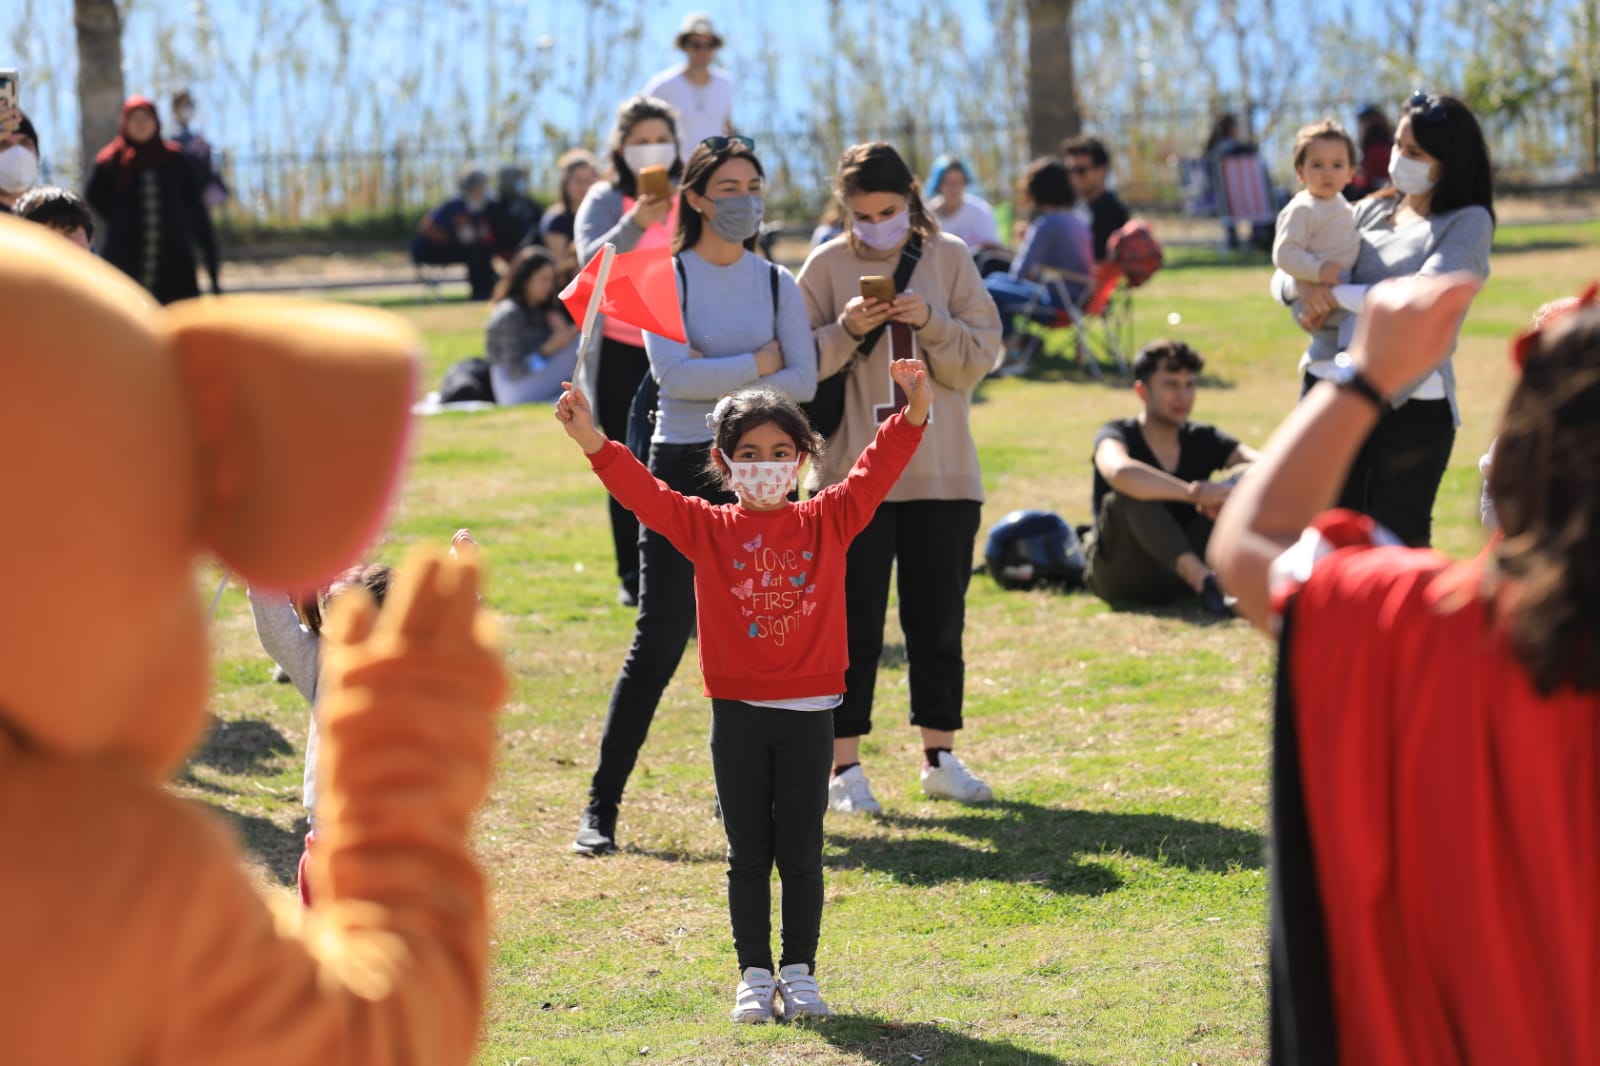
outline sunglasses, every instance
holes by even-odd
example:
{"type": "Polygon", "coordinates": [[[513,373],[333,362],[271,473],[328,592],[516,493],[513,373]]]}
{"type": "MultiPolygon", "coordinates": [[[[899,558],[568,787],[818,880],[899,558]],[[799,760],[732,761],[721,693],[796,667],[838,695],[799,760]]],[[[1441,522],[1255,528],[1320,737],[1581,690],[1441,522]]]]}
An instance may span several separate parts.
{"type": "Polygon", "coordinates": [[[723,151],[733,146],[737,146],[753,152],[755,148],[755,143],[753,139],[745,136],[710,136],[700,141],[700,146],[715,152],[723,151]]]}
{"type": "Polygon", "coordinates": [[[1420,90],[1413,92],[1408,101],[1407,111],[1413,113],[1413,121],[1420,119],[1430,124],[1446,121],[1448,117],[1446,109],[1438,99],[1420,90]]]}
{"type": "Polygon", "coordinates": [[[686,42],[686,47],[691,50],[698,51],[704,51],[715,50],[718,46],[714,41],[704,40],[696,40],[692,39],[686,42]]]}

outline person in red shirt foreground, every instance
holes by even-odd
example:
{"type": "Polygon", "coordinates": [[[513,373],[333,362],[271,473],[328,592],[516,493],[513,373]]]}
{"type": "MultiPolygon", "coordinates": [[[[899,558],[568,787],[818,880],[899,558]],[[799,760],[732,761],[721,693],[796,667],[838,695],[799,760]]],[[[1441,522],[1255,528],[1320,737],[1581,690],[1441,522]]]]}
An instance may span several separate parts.
{"type": "Polygon", "coordinates": [[[1380,415],[1381,402],[1442,360],[1479,281],[1466,274],[1393,281],[1372,290],[1339,381],[1318,384],[1280,429],[1223,509],[1210,546],[1210,559],[1243,615],[1281,641],[1273,771],[1272,1061],[1295,1063],[1600,1062],[1594,1003],[1600,991],[1600,456],[1600,309],[1591,302],[1517,340],[1513,353],[1521,372],[1503,417],[1489,486],[1502,532],[1473,563],[1454,564],[1428,549],[1410,549],[1351,511],[1317,515],[1335,499],[1347,467],[1380,415]]]}
{"type": "Polygon", "coordinates": [[[833,742],[832,710],[841,703],[847,659],[844,590],[847,549],[896,482],[922,440],[933,396],[926,369],[918,359],[892,362],[891,374],[908,401],[903,411],[887,417],[846,478],[798,504],[790,501],[803,462],[819,458],[823,444],[797,405],[774,389],[744,388],[720,400],[706,420],[714,435],[707,467],[739,497],[736,504],[717,504],[678,493],[651,475],[620,442],[609,441],[596,427],[587,397],[569,385],[555,412],[612,495],[692,562],[704,693],[712,699],[711,757],[728,845],[728,903],[740,974],[732,1019],[753,1024],[774,1018],[828,1017],[814,974],[823,903],[822,843],[833,742]],[[782,955],[774,977],[770,940],[771,872],[775,860],[782,885],[782,955]]]}

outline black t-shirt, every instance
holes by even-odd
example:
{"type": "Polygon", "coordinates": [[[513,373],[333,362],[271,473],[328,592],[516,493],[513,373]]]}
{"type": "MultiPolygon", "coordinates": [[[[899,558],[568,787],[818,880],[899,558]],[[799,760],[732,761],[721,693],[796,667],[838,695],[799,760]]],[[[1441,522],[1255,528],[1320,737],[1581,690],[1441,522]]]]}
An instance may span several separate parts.
{"type": "Polygon", "coordinates": [[[1095,259],[1103,262],[1106,258],[1108,241],[1113,234],[1130,220],[1129,211],[1116,195],[1108,190],[1089,204],[1092,237],[1095,259]]]}
{"type": "MultiPolygon", "coordinates": [[[[1216,471],[1226,468],[1240,442],[1209,424],[1187,422],[1179,428],[1179,456],[1177,468],[1166,472],[1185,482],[1208,480],[1216,471]]],[[[1125,418],[1106,423],[1096,434],[1091,461],[1101,442],[1109,439],[1122,442],[1130,458],[1160,469],[1164,469],[1146,442],[1136,418],[1125,418]]],[[[1094,465],[1093,488],[1093,512],[1097,521],[1103,498],[1112,488],[1094,465]]],[[[1169,512],[1183,525],[1195,515],[1194,504],[1185,501],[1167,501],[1169,512]]]]}

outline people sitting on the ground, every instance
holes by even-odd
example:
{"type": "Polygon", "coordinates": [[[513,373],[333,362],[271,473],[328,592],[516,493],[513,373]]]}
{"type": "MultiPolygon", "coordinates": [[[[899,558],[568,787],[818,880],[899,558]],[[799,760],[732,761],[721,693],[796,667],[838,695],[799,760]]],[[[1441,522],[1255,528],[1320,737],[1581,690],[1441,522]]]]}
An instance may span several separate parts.
{"type": "Polygon", "coordinates": [[[539,222],[536,234],[529,234],[524,243],[542,243],[550,252],[564,275],[569,258],[576,267],[573,244],[577,211],[590,187],[599,179],[598,163],[592,152],[582,148],[573,148],[563,153],[557,162],[560,179],[560,197],[544,213],[539,222]]]}
{"type": "Polygon", "coordinates": [[[579,330],[557,297],[557,268],[554,258],[544,248],[528,247],[518,252],[508,273],[497,283],[486,329],[486,352],[495,402],[504,405],[555,401],[576,367],[579,330]]]}
{"type": "Polygon", "coordinates": [[[1191,346],[1176,340],[1156,340],[1140,351],[1134,362],[1134,391],[1143,406],[1138,416],[1107,422],[1096,435],[1093,452],[1093,530],[1085,540],[1087,586],[1108,603],[1165,604],[1197,593],[1206,611],[1223,615],[1230,613],[1223,592],[1203,559],[1214,520],[1232,490],[1233,480],[1211,481],[1216,472],[1256,461],[1258,452],[1211,425],[1189,421],[1204,360],[1191,346]]]}
{"type": "Polygon", "coordinates": [[[1015,329],[1014,317],[1032,303],[1036,314],[1054,315],[1062,309],[1061,288],[1068,300],[1079,301],[1095,266],[1090,228],[1072,212],[1077,200],[1064,163],[1052,156],[1035,160],[1028,168],[1023,189],[1024,197],[1037,215],[1028,227],[1020,249],[1008,272],[988,274],[983,281],[1001,314],[1002,324],[1008,339],[1015,329]],[[1062,279],[1062,286],[1047,284],[1051,276],[1062,279]]]}
{"type": "Polygon", "coordinates": [[[496,257],[508,263],[529,236],[535,234],[543,212],[543,207],[529,195],[527,171],[512,164],[500,168],[497,174],[496,196],[488,203],[486,211],[496,257]]]}
{"type": "Polygon", "coordinates": [[[44,225],[85,250],[91,250],[94,228],[92,215],[84,201],[73,192],[54,186],[36,186],[24,194],[15,204],[13,210],[18,217],[44,225]]]}
{"type": "Polygon", "coordinates": [[[479,301],[489,298],[497,281],[493,262],[493,235],[487,217],[489,178],[483,170],[474,167],[464,171],[458,181],[458,196],[446,201],[425,215],[411,244],[411,259],[418,265],[441,265],[463,263],[467,266],[472,298],[479,301]]]}
{"type": "Polygon", "coordinates": [[[12,211],[16,201],[34,185],[38,177],[40,154],[36,131],[25,113],[15,107],[0,110],[0,215],[12,211]]]}
{"type": "Polygon", "coordinates": [[[987,202],[970,190],[972,176],[966,164],[957,157],[941,156],[935,162],[926,188],[933,193],[927,204],[942,230],[961,239],[975,255],[983,251],[1002,247],[999,237],[993,210],[987,202]]]}
{"type": "Polygon", "coordinates": [[[1061,149],[1071,183],[1078,200],[1079,214],[1090,225],[1095,261],[1104,261],[1107,257],[1107,244],[1111,236],[1130,220],[1130,213],[1118,196],[1107,187],[1110,159],[1105,143],[1095,136],[1079,136],[1063,141],[1061,149]]]}
{"type": "Polygon", "coordinates": [[[211,147],[207,139],[194,127],[195,105],[194,98],[188,89],[183,89],[174,95],[172,105],[177,128],[173,141],[191,168],[205,204],[209,208],[218,207],[228,199],[230,192],[215,166],[211,147]]]}
{"type": "Polygon", "coordinates": [[[656,73],[642,88],[641,95],[664,101],[674,109],[677,122],[680,158],[687,160],[706,138],[732,135],[735,131],[731,116],[734,94],[733,82],[726,72],[712,65],[724,41],[716,32],[709,16],[703,13],[691,13],[684,18],[674,45],[684,53],[686,63],[656,73]]]}

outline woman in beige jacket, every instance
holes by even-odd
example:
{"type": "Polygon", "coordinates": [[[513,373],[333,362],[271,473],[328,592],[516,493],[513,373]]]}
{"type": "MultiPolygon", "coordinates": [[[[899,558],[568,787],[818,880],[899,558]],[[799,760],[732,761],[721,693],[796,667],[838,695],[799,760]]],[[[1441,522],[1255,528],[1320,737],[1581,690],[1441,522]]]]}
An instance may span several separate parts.
{"type": "Polygon", "coordinates": [[[844,210],[845,233],[813,250],[798,278],[818,347],[819,379],[845,373],[845,414],[812,478],[812,490],[841,480],[887,416],[904,404],[888,372],[891,358],[920,357],[934,384],[932,415],[924,441],[871,523],[850,547],[846,586],[850,660],[844,701],[835,712],[835,762],[828,800],[835,811],[879,812],[859,760],[860,737],[871,730],[871,711],[891,574],[898,562],[899,611],[908,662],[911,722],[921,730],[926,760],[920,779],[927,795],[970,803],[992,800],[992,791],[951,753],[956,731],[962,727],[964,600],[983,499],[981,473],[969,423],[970,395],[1002,356],[1000,318],[962,241],[941,233],[921,199],[912,172],[892,146],[881,142],[852,146],[842,157],[835,190],[844,210]],[[908,282],[892,303],[862,298],[860,278],[868,275],[893,276],[904,254],[915,263],[908,282]],[[884,326],[869,351],[859,352],[864,338],[884,326]]]}

